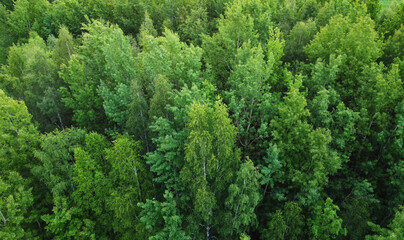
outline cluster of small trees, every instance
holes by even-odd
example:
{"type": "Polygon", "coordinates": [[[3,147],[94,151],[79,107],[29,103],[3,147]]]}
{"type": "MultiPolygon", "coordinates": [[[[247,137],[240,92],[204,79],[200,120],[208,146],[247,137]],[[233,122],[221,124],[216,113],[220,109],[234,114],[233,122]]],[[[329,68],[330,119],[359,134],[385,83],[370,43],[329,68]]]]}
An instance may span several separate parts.
{"type": "Polygon", "coordinates": [[[377,0],[55,0],[4,0],[0,6],[0,239],[129,239],[174,240],[207,239],[360,239],[375,240],[404,239],[404,167],[404,4],[395,2],[383,12],[377,0]]]}

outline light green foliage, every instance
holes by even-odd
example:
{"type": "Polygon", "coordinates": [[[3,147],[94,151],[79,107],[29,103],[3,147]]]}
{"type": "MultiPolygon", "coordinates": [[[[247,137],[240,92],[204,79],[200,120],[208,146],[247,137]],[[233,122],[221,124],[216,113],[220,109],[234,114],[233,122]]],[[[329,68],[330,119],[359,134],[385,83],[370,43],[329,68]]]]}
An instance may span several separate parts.
{"type": "Polygon", "coordinates": [[[392,221],[389,225],[389,229],[383,228],[375,224],[371,223],[368,224],[380,235],[375,235],[371,236],[371,235],[366,236],[366,240],[395,240],[402,239],[404,236],[404,209],[401,205],[399,209],[400,210],[397,210],[394,217],[392,221]]]}
{"type": "Polygon", "coordinates": [[[147,36],[150,35],[154,37],[157,37],[157,32],[155,28],[154,29],[153,21],[150,17],[147,11],[146,10],[143,23],[141,24],[140,31],[138,37],[139,44],[140,43],[144,42],[142,41],[147,41],[147,36]]]}
{"type": "Polygon", "coordinates": [[[213,107],[196,102],[191,105],[189,112],[189,121],[187,125],[189,129],[188,137],[185,146],[185,161],[183,169],[181,171],[181,180],[190,194],[193,206],[191,219],[189,219],[191,226],[198,229],[198,235],[204,235],[208,236],[213,233],[219,234],[226,236],[227,232],[211,226],[228,225],[220,217],[225,197],[224,193],[229,183],[233,182],[235,170],[240,165],[240,156],[239,150],[235,147],[236,133],[235,128],[228,117],[227,109],[220,101],[216,101],[213,107]],[[198,226],[200,222],[202,226],[198,226]]]}
{"type": "Polygon", "coordinates": [[[243,233],[242,233],[240,237],[240,240],[250,240],[251,239],[247,234],[243,233]]]}
{"type": "Polygon", "coordinates": [[[84,29],[89,32],[83,35],[83,45],[79,47],[77,54],[74,55],[68,66],[62,68],[61,76],[68,86],[68,88],[62,88],[63,100],[67,107],[73,110],[73,120],[80,126],[90,129],[102,129],[109,126],[104,121],[106,115],[111,120],[121,126],[125,123],[130,97],[129,84],[135,78],[134,64],[134,60],[128,39],[124,36],[122,31],[116,26],[102,23],[98,21],[93,21],[92,23],[85,26],[84,29]]]}
{"type": "MultiPolygon", "coordinates": [[[[319,27],[323,27],[329,23],[330,19],[334,16],[338,15],[347,16],[351,13],[353,7],[352,6],[350,0],[328,0],[330,1],[325,1],[324,5],[320,8],[318,13],[316,17],[316,23],[319,27]]],[[[356,9],[357,13],[361,13],[365,11],[361,9],[356,9]]]]}
{"type": "Polygon", "coordinates": [[[111,169],[108,176],[108,180],[111,185],[106,203],[107,208],[112,211],[114,217],[111,223],[115,232],[121,234],[120,239],[133,239],[134,235],[138,239],[143,239],[144,226],[140,224],[139,218],[140,210],[136,204],[152,197],[153,187],[151,181],[151,177],[140,154],[140,143],[134,141],[127,136],[118,136],[114,143],[113,147],[105,150],[105,158],[111,166],[111,169]]]}
{"type": "Polygon", "coordinates": [[[162,117],[168,119],[169,119],[169,114],[168,109],[165,109],[166,105],[170,105],[170,98],[169,94],[172,93],[172,86],[166,78],[160,75],[153,81],[154,87],[154,94],[150,100],[150,104],[149,115],[151,119],[156,118],[162,117]]]}
{"type": "Polygon", "coordinates": [[[286,40],[285,51],[285,57],[288,61],[293,60],[305,61],[307,57],[303,50],[306,45],[312,40],[314,36],[317,32],[316,22],[311,19],[307,21],[303,22],[297,22],[293,27],[290,32],[288,39],[286,40]]]}
{"type": "Polygon", "coordinates": [[[85,143],[85,147],[74,149],[74,157],[75,163],[73,167],[72,178],[75,189],[71,195],[74,203],[73,208],[77,207],[81,211],[83,211],[83,217],[93,224],[94,229],[89,232],[100,237],[105,235],[112,227],[109,220],[109,215],[105,208],[105,202],[111,187],[105,173],[108,166],[106,161],[104,158],[104,150],[110,145],[103,135],[95,133],[86,134],[85,143]]]}
{"type": "Polygon", "coordinates": [[[250,226],[256,226],[257,222],[255,213],[255,209],[261,199],[261,196],[259,192],[260,188],[259,179],[260,181],[260,173],[255,167],[251,160],[247,159],[245,163],[241,164],[240,169],[237,173],[236,181],[228,187],[229,194],[226,200],[225,205],[230,211],[232,215],[232,231],[238,234],[248,231],[250,226]]]}
{"type": "Polygon", "coordinates": [[[393,2],[383,13],[380,20],[380,25],[378,28],[378,30],[386,39],[394,34],[394,32],[400,28],[403,23],[404,25],[404,3],[399,1],[393,1],[393,2]]]}
{"type": "Polygon", "coordinates": [[[53,52],[53,58],[54,58],[57,65],[59,67],[62,63],[63,64],[67,65],[70,60],[71,60],[72,56],[75,52],[75,46],[73,41],[73,37],[70,33],[68,29],[63,26],[59,28],[58,37],[55,42],[55,48],[53,52]]]}
{"type": "Polygon", "coordinates": [[[279,155],[285,175],[282,181],[287,181],[290,189],[298,188],[300,193],[297,196],[301,203],[305,205],[314,201],[319,197],[319,193],[328,180],[328,175],[336,172],[340,167],[341,163],[335,151],[331,149],[329,145],[331,141],[330,131],[320,128],[314,130],[312,125],[308,124],[308,118],[311,114],[306,107],[307,103],[303,94],[299,92],[302,82],[300,78],[296,78],[294,83],[290,83],[288,92],[284,99],[284,103],[279,106],[279,116],[275,117],[271,122],[272,134],[275,142],[280,150],[279,155]]]}
{"type": "Polygon", "coordinates": [[[142,84],[147,90],[148,95],[153,95],[150,84],[160,75],[166,77],[175,89],[179,89],[186,84],[191,87],[193,83],[197,83],[200,82],[201,60],[202,52],[200,48],[192,45],[190,46],[180,41],[178,35],[167,29],[165,29],[163,37],[154,38],[152,35],[145,35],[142,42],[142,53],[139,54],[137,58],[138,62],[138,69],[142,84]]]}
{"type": "Polygon", "coordinates": [[[270,7],[268,2],[259,0],[249,1],[239,0],[227,5],[225,13],[218,21],[218,32],[213,35],[212,37],[204,36],[202,47],[204,51],[204,58],[206,62],[212,70],[213,77],[215,77],[217,82],[216,84],[220,89],[224,87],[224,82],[228,77],[235,64],[235,57],[238,49],[249,41],[252,46],[257,46],[258,42],[265,43],[268,38],[269,28],[271,26],[270,15],[270,7]]]}
{"type": "MultiPolygon", "coordinates": [[[[382,7],[381,2],[380,0],[363,0],[363,3],[365,3],[366,4],[367,12],[370,16],[372,19],[377,20],[380,14],[379,13],[382,7]]],[[[362,1],[358,1],[361,2],[362,2],[362,1]]]]}
{"type": "MultiPolygon", "coordinates": [[[[260,170],[262,176],[260,182],[261,185],[265,185],[264,191],[263,193],[263,197],[265,197],[267,192],[269,191],[268,187],[273,188],[274,188],[275,184],[275,182],[279,181],[283,174],[281,170],[282,164],[281,166],[281,161],[278,159],[279,151],[277,147],[273,145],[270,145],[267,149],[266,154],[263,159],[263,163],[259,165],[258,166],[260,170]]],[[[281,198],[283,197],[276,194],[271,195],[276,199],[281,200],[281,198]]]]}
{"type": "Polygon", "coordinates": [[[46,186],[50,194],[55,197],[62,196],[69,196],[74,189],[72,182],[72,168],[74,164],[73,154],[75,149],[84,145],[85,135],[86,134],[84,130],[74,128],[70,128],[62,131],[57,130],[41,137],[41,142],[40,149],[35,152],[35,156],[39,161],[39,165],[33,168],[33,174],[39,178],[46,186]]]}
{"type": "Polygon", "coordinates": [[[0,239],[129,239],[150,240],[279,239],[401,239],[404,195],[404,84],[404,26],[404,4],[398,0],[380,13],[381,0],[8,0],[2,0],[0,8],[0,239]]]}
{"type": "Polygon", "coordinates": [[[364,65],[371,63],[381,55],[381,44],[378,39],[378,35],[374,28],[374,23],[369,17],[362,17],[354,22],[350,21],[348,17],[344,17],[341,15],[335,15],[327,25],[320,30],[320,31],[306,48],[309,59],[314,60],[318,58],[328,60],[331,54],[343,55],[347,62],[345,64],[350,67],[356,69],[364,65]]]}
{"type": "Polygon", "coordinates": [[[309,223],[311,230],[311,232],[313,239],[327,240],[331,239],[335,239],[339,234],[346,235],[346,229],[342,227],[342,221],[337,214],[337,211],[339,211],[339,207],[333,204],[331,198],[327,198],[324,204],[319,205],[315,207],[313,213],[314,217],[311,219],[309,219],[309,223]]]}
{"type": "Polygon", "coordinates": [[[105,176],[103,175],[101,161],[103,161],[102,157],[106,142],[101,135],[100,135],[94,133],[86,135],[86,150],[79,147],[74,150],[74,155],[75,163],[73,169],[72,179],[76,187],[73,197],[79,206],[88,210],[94,210],[96,214],[100,214],[102,211],[102,202],[105,195],[100,193],[104,190],[101,188],[105,181],[105,176]]]}
{"type": "Polygon", "coordinates": [[[34,165],[33,153],[38,145],[38,140],[39,134],[36,128],[31,122],[31,116],[28,112],[24,103],[12,99],[6,96],[4,92],[0,89],[0,112],[2,113],[0,119],[0,174],[0,238],[7,239],[34,238],[33,234],[31,222],[38,220],[36,213],[32,208],[34,201],[33,195],[31,192],[31,186],[35,185],[30,170],[34,165]]]}
{"type": "Polygon", "coordinates": [[[247,151],[254,151],[250,145],[255,142],[265,138],[265,130],[271,110],[264,107],[266,101],[270,101],[271,95],[267,93],[268,89],[267,84],[268,78],[272,67],[265,63],[263,52],[261,48],[250,48],[247,44],[238,50],[237,55],[237,63],[228,80],[230,90],[224,93],[229,104],[229,109],[234,113],[232,117],[236,123],[239,134],[238,140],[240,145],[247,151]]]}
{"type": "Polygon", "coordinates": [[[190,89],[185,88],[169,97],[172,105],[165,106],[173,117],[172,119],[158,118],[150,127],[152,131],[156,133],[156,137],[152,140],[156,146],[156,150],[147,154],[147,162],[150,166],[150,170],[156,173],[155,182],[160,183],[164,183],[165,188],[177,194],[182,187],[180,186],[179,173],[184,164],[184,144],[188,135],[188,130],[185,126],[189,120],[188,114],[190,107],[194,100],[205,103],[209,103],[212,101],[215,89],[211,84],[205,82],[200,90],[196,85],[190,89]]]}
{"type": "Polygon", "coordinates": [[[33,158],[33,153],[39,143],[38,141],[39,133],[36,127],[31,122],[31,116],[28,112],[27,108],[23,102],[14,100],[7,96],[0,88],[0,112],[2,113],[0,119],[0,142],[2,143],[0,147],[0,171],[5,174],[9,171],[15,171],[19,173],[24,177],[30,176],[29,169],[33,167],[34,163],[33,158]]]}
{"type": "Polygon", "coordinates": [[[342,74],[342,79],[338,79],[338,86],[336,90],[348,106],[354,105],[350,101],[355,94],[356,89],[360,88],[360,85],[356,78],[357,73],[362,71],[367,66],[380,57],[382,53],[382,45],[377,33],[374,29],[374,22],[368,17],[359,17],[357,20],[353,21],[348,18],[341,15],[337,15],[330,19],[329,24],[322,28],[319,32],[305,49],[310,60],[313,61],[319,58],[328,61],[332,54],[342,57],[342,63],[339,68],[342,74]]]}
{"type": "Polygon", "coordinates": [[[265,148],[265,142],[268,135],[267,129],[269,120],[272,118],[276,110],[272,104],[276,99],[269,93],[268,80],[272,71],[272,63],[267,63],[264,59],[263,51],[260,47],[256,48],[252,48],[247,44],[238,50],[237,55],[237,63],[228,80],[230,90],[224,92],[226,99],[229,104],[229,108],[233,113],[231,117],[236,124],[238,131],[238,142],[244,149],[245,154],[251,156],[261,150],[258,148],[265,148]]]}
{"type": "Polygon", "coordinates": [[[27,183],[17,172],[11,171],[6,173],[2,172],[0,179],[0,238],[6,240],[29,238],[35,237],[25,230],[24,226],[27,222],[30,209],[33,203],[33,196],[29,187],[28,189],[27,183]]]}
{"type": "Polygon", "coordinates": [[[146,19],[141,31],[140,36],[142,51],[136,58],[137,62],[136,66],[137,72],[137,77],[132,83],[131,89],[132,93],[126,126],[129,132],[145,143],[149,150],[150,140],[148,129],[149,121],[154,121],[154,117],[169,117],[165,107],[166,105],[170,104],[169,96],[173,89],[179,90],[185,86],[191,87],[194,84],[200,86],[201,80],[201,69],[202,65],[201,60],[202,50],[198,47],[191,46],[179,41],[179,36],[167,29],[166,30],[163,37],[156,38],[152,36],[154,30],[152,24],[149,20],[146,14],[146,19]]]}
{"type": "Polygon", "coordinates": [[[284,55],[285,41],[282,34],[278,28],[269,27],[269,35],[268,40],[266,46],[266,53],[268,61],[269,64],[273,64],[274,68],[279,67],[282,63],[281,59],[284,55]]]}
{"type": "Polygon", "coordinates": [[[50,4],[47,0],[17,0],[14,4],[14,11],[11,12],[8,21],[8,23],[11,28],[11,32],[15,37],[20,39],[20,41],[26,41],[31,30],[37,31],[42,37],[47,37],[51,30],[46,23],[48,11],[50,4]]]}
{"type": "Polygon", "coordinates": [[[24,100],[35,120],[39,122],[41,130],[48,131],[52,130],[56,127],[62,129],[64,125],[69,123],[69,117],[60,101],[61,97],[57,90],[62,84],[61,80],[57,76],[57,67],[51,56],[53,55],[46,45],[43,39],[32,31],[28,43],[21,45],[15,45],[10,48],[10,53],[8,58],[7,65],[3,67],[2,82],[1,84],[8,93],[15,98],[24,100]]]}
{"type": "Polygon", "coordinates": [[[392,36],[387,39],[383,58],[385,63],[389,63],[395,59],[396,58],[402,57],[404,54],[404,25],[401,25],[401,28],[397,29],[392,36]]]}
{"type": "Polygon", "coordinates": [[[178,211],[176,202],[172,193],[168,191],[165,191],[164,196],[166,202],[160,202],[153,200],[148,199],[145,203],[138,203],[139,207],[143,208],[141,215],[141,220],[145,225],[146,229],[152,233],[152,236],[148,240],[162,240],[169,239],[188,240],[192,239],[181,229],[182,220],[180,216],[178,211]],[[161,225],[161,229],[157,228],[161,225]]]}
{"type": "Polygon", "coordinates": [[[262,239],[268,240],[273,239],[279,240],[288,239],[293,240],[297,240],[302,238],[303,228],[305,224],[304,220],[304,216],[301,208],[297,203],[293,202],[287,202],[284,206],[283,210],[277,210],[272,216],[271,220],[268,222],[267,227],[263,232],[262,239]]]}
{"type": "Polygon", "coordinates": [[[86,219],[85,212],[83,210],[75,206],[70,207],[67,199],[63,197],[55,197],[54,205],[52,210],[54,215],[46,215],[42,217],[47,224],[46,228],[48,232],[53,234],[53,239],[59,239],[57,240],[68,239],[74,239],[78,238],[96,240],[94,230],[95,223],[87,218],[86,219]]]}
{"type": "Polygon", "coordinates": [[[316,0],[282,0],[280,1],[273,1],[273,13],[273,20],[281,30],[283,33],[288,34],[295,24],[300,21],[305,21],[309,19],[314,17],[317,13],[320,6],[316,0]]]}

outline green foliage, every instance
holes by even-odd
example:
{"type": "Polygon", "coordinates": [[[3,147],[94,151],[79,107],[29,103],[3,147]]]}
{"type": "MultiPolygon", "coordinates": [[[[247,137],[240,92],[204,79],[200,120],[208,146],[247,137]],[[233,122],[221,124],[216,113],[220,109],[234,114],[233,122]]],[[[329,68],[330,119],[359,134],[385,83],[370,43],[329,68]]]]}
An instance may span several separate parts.
{"type": "Polygon", "coordinates": [[[304,225],[305,225],[304,218],[301,207],[294,202],[287,202],[284,206],[284,210],[277,210],[273,215],[270,222],[268,222],[267,227],[263,232],[262,237],[264,239],[290,239],[292,240],[301,239],[304,225]]]}
{"type": "Polygon", "coordinates": [[[38,32],[42,37],[47,37],[52,30],[50,25],[46,22],[49,18],[49,13],[50,3],[45,0],[16,0],[14,4],[14,11],[11,12],[8,21],[8,23],[11,29],[11,33],[22,42],[27,41],[28,37],[31,30],[38,32]]]}
{"type": "Polygon", "coordinates": [[[0,140],[2,143],[0,149],[0,170],[2,174],[6,174],[9,171],[15,171],[19,173],[24,177],[28,177],[30,174],[28,170],[34,166],[33,157],[33,153],[38,145],[38,141],[39,133],[36,127],[31,122],[32,117],[28,112],[27,108],[23,102],[15,100],[9,97],[0,89],[0,111],[2,112],[0,120],[0,140]]]}
{"type": "Polygon", "coordinates": [[[374,28],[374,23],[370,18],[366,17],[359,18],[356,22],[350,21],[348,17],[344,17],[340,15],[336,15],[335,17],[331,18],[329,24],[323,27],[307,47],[306,52],[311,60],[319,58],[327,60],[331,54],[344,55],[347,60],[346,65],[358,70],[358,67],[371,63],[381,55],[381,44],[378,40],[378,35],[374,28]],[[368,46],[365,48],[360,46],[368,46]],[[341,36],[337,38],[334,36],[341,36]]]}
{"type": "Polygon", "coordinates": [[[74,149],[83,146],[85,142],[85,132],[86,131],[74,128],[70,128],[62,131],[57,130],[41,137],[41,142],[40,149],[35,152],[35,157],[39,160],[39,164],[33,168],[33,174],[41,180],[46,186],[49,192],[47,192],[53,196],[66,197],[70,195],[74,190],[72,179],[72,167],[74,164],[74,149]]]}
{"type": "Polygon", "coordinates": [[[62,26],[59,30],[58,37],[55,42],[55,48],[53,52],[53,54],[56,64],[59,66],[63,64],[67,65],[70,60],[71,60],[72,56],[75,52],[75,46],[73,41],[73,37],[70,33],[68,29],[66,27],[62,26]]]}
{"type": "Polygon", "coordinates": [[[187,125],[189,108],[193,101],[198,101],[204,103],[209,103],[213,100],[214,88],[211,84],[205,83],[200,90],[196,85],[190,89],[184,88],[179,92],[170,96],[171,105],[166,106],[168,110],[173,117],[172,119],[158,118],[150,127],[153,132],[156,133],[156,137],[153,138],[153,142],[156,147],[155,151],[152,151],[147,154],[147,162],[150,166],[150,170],[155,173],[154,181],[158,183],[164,183],[165,188],[177,194],[182,187],[180,185],[179,172],[184,164],[184,144],[188,135],[188,129],[184,127],[187,125]]]}
{"type": "Polygon", "coordinates": [[[137,206],[137,202],[142,202],[153,197],[153,186],[151,182],[151,177],[140,155],[140,143],[134,141],[127,136],[118,136],[114,143],[113,147],[105,150],[106,158],[111,167],[108,177],[111,186],[108,193],[109,197],[106,201],[107,208],[113,212],[114,220],[110,222],[113,227],[115,232],[121,234],[120,239],[133,239],[134,235],[138,239],[144,239],[144,225],[140,224],[139,218],[140,214],[140,210],[137,206]]]}
{"type": "Polygon", "coordinates": [[[305,61],[307,57],[304,52],[304,47],[312,40],[314,36],[317,32],[316,22],[310,19],[305,22],[297,22],[291,30],[285,46],[285,58],[290,61],[293,60],[305,61]]]}
{"type": "Polygon", "coordinates": [[[152,236],[148,238],[151,240],[178,239],[179,240],[189,240],[191,239],[181,228],[182,221],[177,209],[176,202],[172,193],[167,190],[164,195],[165,202],[159,202],[155,200],[148,199],[145,203],[139,203],[138,205],[143,209],[141,213],[141,220],[145,225],[146,229],[152,233],[152,236]]]}
{"type": "MultiPolygon", "coordinates": [[[[237,57],[237,63],[228,80],[230,90],[224,92],[232,114],[232,118],[238,129],[238,142],[244,149],[245,154],[251,156],[265,149],[268,135],[267,131],[269,119],[277,112],[273,104],[277,100],[269,91],[268,82],[273,72],[272,69],[274,62],[265,62],[263,50],[260,47],[256,48],[252,48],[247,44],[238,50],[237,57]]],[[[271,53],[277,54],[274,50],[271,53]]]]}
{"type": "MultiPolygon", "coordinates": [[[[230,223],[223,222],[219,216],[223,215],[220,210],[223,209],[224,192],[228,185],[233,181],[235,170],[240,164],[240,156],[239,150],[235,147],[236,133],[235,128],[228,117],[227,109],[220,101],[216,101],[213,107],[210,107],[206,104],[195,102],[190,106],[188,127],[189,131],[188,137],[185,146],[185,163],[180,175],[182,183],[184,184],[189,192],[193,204],[192,215],[189,220],[192,228],[200,229],[198,235],[204,235],[209,236],[213,232],[225,236],[229,236],[225,229],[216,229],[211,226],[225,225],[230,223]],[[202,222],[201,226],[197,225],[202,222]]],[[[239,214],[236,210],[233,219],[233,223],[239,225],[246,224],[239,218],[239,214]]],[[[236,187],[235,186],[230,191],[233,195],[236,187]]],[[[230,197],[229,202],[231,208],[233,202],[230,197]]],[[[252,205],[256,204],[252,198],[252,205]]],[[[247,219],[251,216],[246,213],[247,219]]],[[[257,199],[257,195],[253,198],[257,199]]]]}
{"type": "Polygon", "coordinates": [[[382,240],[389,239],[391,240],[400,239],[404,237],[404,230],[403,225],[404,227],[404,221],[403,208],[404,207],[400,206],[400,209],[396,211],[394,218],[390,224],[389,225],[389,229],[382,228],[376,224],[370,223],[368,224],[380,235],[376,235],[370,236],[371,235],[366,236],[366,240],[382,240]]]}
{"type": "Polygon", "coordinates": [[[260,175],[259,171],[255,168],[251,160],[248,159],[245,163],[241,164],[240,169],[237,174],[235,182],[229,186],[229,195],[226,200],[225,204],[227,208],[229,208],[233,218],[232,228],[235,232],[239,234],[249,230],[248,227],[256,225],[257,221],[255,213],[255,209],[261,199],[259,191],[260,184],[259,186],[260,175]]]}
{"type": "Polygon", "coordinates": [[[289,90],[284,98],[284,103],[279,106],[279,116],[275,117],[271,122],[272,134],[275,142],[279,149],[279,159],[281,159],[282,168],[285,174],[281,182],[287,182],[289,190],[299,188],[297,196],[300,202],[304,205],[310,204],[318,198],[321,190],[328,180],[328,175],[336,172],[341,166],[341,161],[334,150],[330,148],[331,136],[330,131],[319,128],[314,130],[312,125],[308,123],[309,111],[306,107],[307,103],[303,93],[299,92],[302,82],[300,78],[296,78],[294,82],[289,84],[289,90]]]}
{"type": "Polygon", "coordinates": [[[313,212],[314,216],[312,219],[309,219],[309,224],[311,229],[311,233],[314,239],[323,239],[325,240],[334,239],[341,234],[346,235],[346,229],[342,227],[342,221],[337,214],[339,207],[333,204],[331,198],[327,198],[324,204],[319,205],[315,207],[313,212]]]}
{"type": "Polygon", "coordinates": [[[33,196],[30,188],[27,187],[27,183],[17,172],[11,171],[1,175],[0,180],[0,218],[1,222],[0,227],[0,238],[7,240],[29,238],[33,237],[24,228],[24,226],[27,222],[30,208],[33,203],[33,196]]]}
{"type": "Polygon", "coordinates": [[[63,100],[67,107],[73,110],[73,119],[79,126],[99,130],[111,126],[103,120],[107,117],[111,121],[115,122],[121,127],[125,122],[130,100],[130,92],[129,88],[130,82],[135,76],[134,65],[134,60],[129,42],[118,27],[97,21],[92,22],[83,28],[88,32],[83,35],[83,45],[79,47],[77,54],[73,56],[68,66],[62,68],[61,76],[69,88],[62,88],[63,100]]]}
{"type": "Polygon", "coordinates": [[[215,82],[219,89],[224,88],[223,83],[228,77],[235,64],[235,57],[238,49],[249,41],[252,46],[256,46],[260,39],[263,44],[268,38],[268,30],[271,25],[270,16],[270,7],[268,2],[259,0],[249,1],[239,0],[227,5],[225,13],[218,21],[218,32],[213,35],[212,37],[204,36],[202,47],[204,51],[204,59],[211,69],[213,75],[216,79],[215,82]]]}
{"type": "Polygon", "coordinates": [[[3,0],[0,7],[0,239],[207,239],[401,239],[404,195],[404,88],[403,84],[404,72],[404,3],[395,1],[387,8],[384,0],[129,0],[3,0]]]}
{"type": "Polygon", "coordinates": [[[0,64],[4,64],[6,62],[8,54],[8,49],[11,45],[14,40],[11,36],[9,27],[7,23],[8,17],[9,17],[9,13],[5,5],[2,5],[5,3],[0,3],[0,64]]]}
{"type": "Polygon", "coordinates": [[[81,32],[81,24],[87,23],[87,19],[84,17],[85,13],[85,9],[84,9],[80,0],[55,0],[52,4],[51,12],[51,16],[56,28],[60,28],[61,26],[65,26],[74,34],[72,35],[78,36],[81,32]]]}
{"type": "Polygon", "coordinates": [[[2,87],[13,97],[24,100],[35,120],[39,122],[41,130],[46,131],[52,130],[56,127],[62,129],[70,123],[69,118],[70,114],[66,111],[60,101],[61,96],[57,90],[63,84],[57,76],[57,66],[52,57],[52,53],[46,45],[44,40],[34,32],[31,33],[28,43],[21,45],[15,45],[11,47],[6,66],[3,67],[3,71],[1,83],[2,87]]]}
{"type": "Polygon", "coordinates": [[[36,209],[33,209],[34,199],[32,192],[32,187],[36,186],[30,170],[35,164],[33,157],[33,153],[37,147],[39,134],[37,129],[31,122],[31,116],[28,112],[24,103],[13,99],[6,96],[4,92],[0,88],[0,112],[2,113],[0,119],[0,141],[1,143],[0,150],[0,237],[6,239],[35,238],[35,232],[32,223],[38,220],[36,209]]]}

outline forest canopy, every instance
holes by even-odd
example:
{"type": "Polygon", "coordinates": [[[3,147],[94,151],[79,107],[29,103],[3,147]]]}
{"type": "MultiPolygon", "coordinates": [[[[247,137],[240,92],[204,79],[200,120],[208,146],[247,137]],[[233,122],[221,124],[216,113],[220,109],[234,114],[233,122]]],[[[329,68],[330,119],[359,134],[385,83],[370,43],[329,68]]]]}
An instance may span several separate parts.
{"type": "Polygon", "coordinates": [[[264,240],[333,239],[404,240],[404,3],[400,1],[358,0],[34,0],[1,0],[0,9],[0,239],[107,239],[172,240],[260,239],[264,240]]]}

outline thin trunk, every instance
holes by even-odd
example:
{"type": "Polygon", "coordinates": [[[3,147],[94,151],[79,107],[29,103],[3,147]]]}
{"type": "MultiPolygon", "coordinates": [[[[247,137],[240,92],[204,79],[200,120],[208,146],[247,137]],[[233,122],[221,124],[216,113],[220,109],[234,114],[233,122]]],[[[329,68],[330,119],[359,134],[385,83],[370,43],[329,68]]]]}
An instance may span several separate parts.
{"type": "Polygon", "coordinates": [[[2,218],[3,226],[7,225],[6,224],[7,220],[2,213],[0,209],[1,220],[2,218]]]}
{"type": "Polygon", "coordinates": [[[142,199],[141,196],[141,188],[138,177],[137,172],[137,170],[135,166],[133,164],[132,167],[135,173],[137,183],[139,188],[139,192],[138,192],[140,199],[142,199]]]}
{"type": "MultiPolygon", "coordinates": [[[[235,221],[236,216],[237,218],[239,208],[240,206],[241,198],[240,199],[236,208],[236,211],[234,215],[233,225],[233,229],[234,229],[235,221]]],[[[240,198],[241,196],[244,192],[245,187],[246,183],[245,179],[244,179],[243,183],[243,187],[240,195],[240,198]]]]}
{"type": "Polygon", "coordinates": [[[71,53],[70,48],[68,42],[66,42],[66,46],[68,51],[69,56],[69,60],[71,60],[71,53]]]}
{"type": "Polygon", "coordinates": [[[206,160],[204,157],[203,166],[204,176],[204,180],[207,181],[206,165],[206,160]]]}
{"type": "Polygon", "coordinates": [[[61,125],[62,130],[64,130],[64,126],[59,112],[57,113],[59,121],[61,125]]]}

